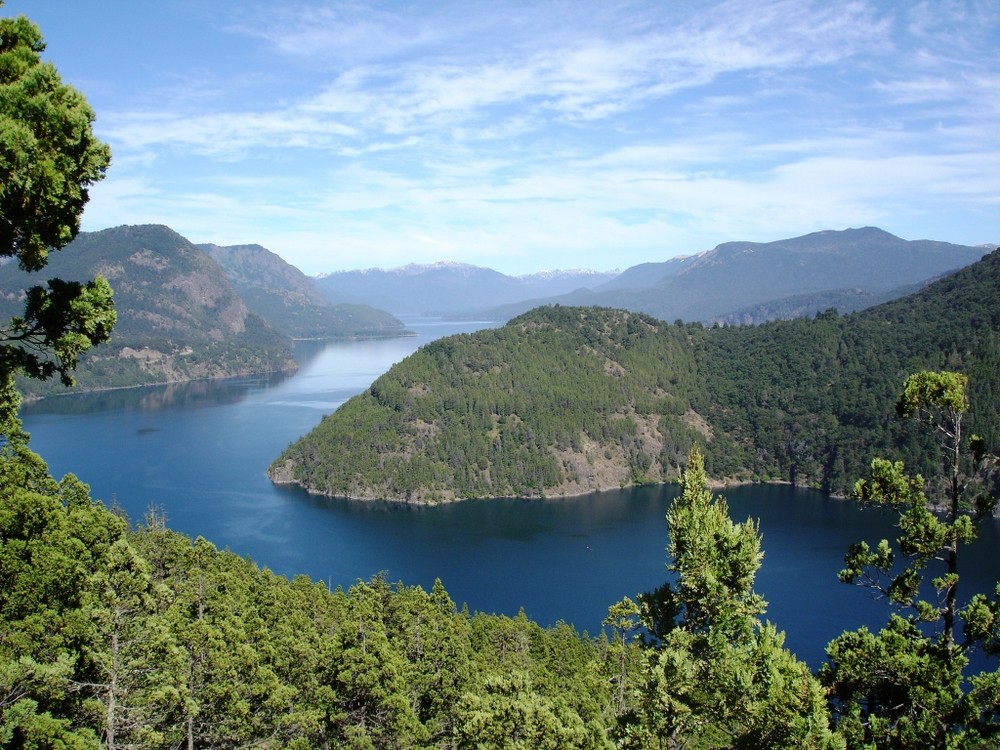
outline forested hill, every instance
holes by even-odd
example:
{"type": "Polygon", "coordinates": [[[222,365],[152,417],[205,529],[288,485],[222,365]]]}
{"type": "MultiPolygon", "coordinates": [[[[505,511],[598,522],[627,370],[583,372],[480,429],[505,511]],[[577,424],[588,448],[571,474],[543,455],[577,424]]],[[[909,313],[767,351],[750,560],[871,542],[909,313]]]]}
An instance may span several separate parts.
{"type": "MultiPolygon", "coordinates": [[[[12,264],[0,268],[0,309],[16,315],[24,289],[52,277],[80,281],[101,275],[112,284],[118,320],[108,344],[96,348],[83,357],[75,376],[81,388],[105,388],[292,369],[291,341],[250,310],[231,285],[221,267],[182,236],[162,225],[121,226],[80,235],[60,251],[51,254],[44,279],[23,273],[12,264]]],[[[47,387],[61,390],[61,386],[26,380],[22,385],[33,393],[47,387]]]]}
{"type": "Polygon", "coordinates": [[[434,341],[397,365],[280,455],[268,470],[273,481],[297,483],[311,491],[331,495],[430,502],[472,497],[556,495],[673,479],[693,442],[704,446],[708,474],[719,480],[788,480],[840,493],[864,472],[872,454],[897,455],[919,469],[935,454],[912,427],[892,418],[894,400],[906,375],[920,369],[949,367],[971,376],[971,430],[985,437],[988,445],[1000,445],[997,374],[1000,370],[1000,251],[908,297],[848,316],[825,313],[812,318],[742,328],[671,324],[637,313],[601,308],[553,307],[535,309],[500,328],[434,341]]]}

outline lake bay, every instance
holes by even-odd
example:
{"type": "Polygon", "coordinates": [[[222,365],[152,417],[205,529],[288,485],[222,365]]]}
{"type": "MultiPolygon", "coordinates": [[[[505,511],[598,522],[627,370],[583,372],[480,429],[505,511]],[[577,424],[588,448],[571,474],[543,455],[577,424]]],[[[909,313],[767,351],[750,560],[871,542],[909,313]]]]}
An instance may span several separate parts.
{"type": "MultiPolygon", "coordinates": [[[[514,615],[522,606],[528,616],[546,625],[562,620],[595,634],[611,603],[656,587],[665,580],[666,510],[675,493],[674,487],[644,487],[565,499],[468,501],[430,508],[319,498],[293,488],[273,486],[263,472],[288,444],[419,346],[442,335],[473,331],[489,324],[406,319],[416,336],[383,340],[298,343],[299,370],[294,376],[192,383],[53,398],[25,406],[21,414],[33,448],[47,460],[55,477],[71,472],[91,486],[94,498],[120,505],[135,522],[151,507],[165,513],[169,527],[229,549],[287,577],[302,573],[335,587],[384,572],[390,580],[428,587],[439,577],[454,600],[474,610],[514,615]]],[[[788,632],[787,646],[814,667],[821,663],[826,642],[845,629],[884,623],[888,609],[860,589],[838,583],[836,576],[851,542],[895,537],[890,517],[811,491],[783,486],[750,486],[724,490],[734,519],[760,518],[765,557],[756,588],[769,602],[767,618],[788,632]]],[[[1000,574],[997,556],[1000,523],[992,521],[982,527],[980,541],[961,558],[964,591],[990,591],[1000,574]]]]}

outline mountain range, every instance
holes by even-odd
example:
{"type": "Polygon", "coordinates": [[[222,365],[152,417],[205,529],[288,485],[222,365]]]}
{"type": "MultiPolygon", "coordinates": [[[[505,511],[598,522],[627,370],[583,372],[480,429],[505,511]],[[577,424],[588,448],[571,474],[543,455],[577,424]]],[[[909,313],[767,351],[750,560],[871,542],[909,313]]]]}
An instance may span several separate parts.
{"type": "MultiPolygon", "coordinates": [[[[769,243],[730,242],[703,253],[633,266],[622,272],[551,271],[516,277],[462,263],[413,264],[390,270],[346,271],[310,278],[261,245],[195,245],[166,226],[122,226],[81,235],[51,258],[46,275],[77,280],[104,274],[114,287],[119,320],[110,344],[86,355],[78,372],[81,386],[96,388],[223,376],[292,368],[291,339],[388,336],[405,334],[403,323],[392,314],[419,313],[506,321],[536,306],[554,304],[611,307],[645,313],[660,319],[745,324],[807,316],[832,308],[845,313],[897,298],[981,257],[988,248],[927,241],[907,241],[875,228],[826,231],[769,243]]],[[[12,264],[0,265],[0,312],[15,316],[24,287],[39,283],[40,275],[25,275],[12,264]]]]}
{"type": "Polygon", "coordinates": [[[767,243],[729,242],[705,252],[658,262],[643,263],[619,273],[568,271],[557,275],[507,276],[491,269],[451,263],[335,273],[316,278],[316,283],[327,296],[362,301],[397,314],[420,313],[504,321],[540,305],[555,304],[612,307],[650,314],[659,319],[748,324],[815,313],[832,307],[846,313],[910,293],[921,285],[979,259],[991,249],[925,240],[908,241],[873,227],[836,231],[830,230],[767,243]]]}
{"type": "Polygon", "coordinates": [[[366,269],[323,274],[315,278],[315,284],[328,299],[362,302],[398,315],[415,314],[446,316],[461,314],[474,315],[477,310],[537,298],[545,298],[568,293],[579,288],[599,285],[616,277],[618,272],[599,272],[586,270],[550,271],[515,277],[506,275],[491,269],[456,262],[440,262],[426,265],[411,264],[395,269],[366,269]]]}
{"type": "Polygon", "coordinates": [[[991,249],[925,240],[907,241],[874,227],[837,231],[829,230],[767,243],[729,242],[701,254],[633,267],[606,284],[554,298],[534,300],[485,311],[488,318],[505,320],[540,304],[595,305],[647,313],[663,320],[752,323],[811,314],[830,308],[846,313],[907,294],[920,285],[978,260],[991,249]]]}

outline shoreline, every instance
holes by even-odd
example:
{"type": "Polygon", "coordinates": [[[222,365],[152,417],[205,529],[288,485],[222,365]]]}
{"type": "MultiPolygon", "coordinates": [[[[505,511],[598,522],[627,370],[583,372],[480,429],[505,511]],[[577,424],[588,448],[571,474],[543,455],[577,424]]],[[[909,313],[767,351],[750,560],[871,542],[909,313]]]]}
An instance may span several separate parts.
{"type": "MultiPolygon", "coordinates": [[[[474,500],[495,500],[518,499],[533,501],[542,501],[560,498],[573,498],[590,494],[645,487],[661,487],[678,483],[674,480],[592,488],[569,492],[556,490],[539,494],[527,495],[486,495],[474,497],[445,497],[435,500],[410,500],[371,494],[364,495],[338,494],[330,494],[306,487],[294,479],[275,478],[270,468],[264,472],[273,485],[295,487],[311,496],[334,500],[343,500],[362,503],[379,502],[402,506],[422,506],[431,507],[474,500]]],[[[727,488],[758,485],[763,486],[786,486],[822,492],[806,485],[799,485],[786,481],[777,481],[757,482],[750,480],[716,480],[708,479],[705,485],[715,493],[722,493],[727,488]]],[[[830,493],[823,493],[830,499],[845,501],[851,499],[845,495],[830,493]]]]}
{"type": "MultiPolygon", "coordinates": [[[[277,369],[239,371],[215,376],[193,377],[151,381],[112,386],[97,386],[75,385],[61,392],[47,393],[31,393],[21,392],[22,404],[33,404],[49,398],[59,398],[77,395],[100,393],[146,388],[162,387],[187,383],[210,382],[249,377],[275,375],[293,376],[299,370],[299,363],[291,355],[290,366],[277,369]]],[[[330,343],[345,341],[364,341],[416,337],[418,333],[408,330],[404,330],[398,333],[363,335],[347,335],[340,337],[316,337],[290,338],[292,342],[302,342],[325,341],[330,343]]]]}

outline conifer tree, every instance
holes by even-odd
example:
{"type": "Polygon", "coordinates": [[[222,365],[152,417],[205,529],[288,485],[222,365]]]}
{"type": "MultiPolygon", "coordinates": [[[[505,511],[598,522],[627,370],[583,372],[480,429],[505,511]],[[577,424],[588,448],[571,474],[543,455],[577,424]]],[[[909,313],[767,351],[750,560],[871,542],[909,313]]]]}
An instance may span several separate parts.
{"type": "Polygon", "coordinates": [[[992,514],[996,501],[981,480],[996,458],[988,456],[979,437],[964,438],[962,420],[968,408],[968,377],[958,372],[924,372],[907,377],[895,409],[901,418],[917,417],[933,434],[940,452],[942,475],[930,481],[906,474],[903,463],[875,457],[869,478],[857,481],[852,495],[864,505],[887,508],[896,514],[900,533],[894,545],[884,538],[874,548],[862,541],[851,546],[839,577],[843,582],[866,587],[885,597],[894,609],[887,626],[875,635],[865,628],[843,634],[830,643],[822,677],[831,690],[839,717],[838,727],[851,747],[898,748],[978,747],[983,740],[1000,738],[998,676],[994,671],[972,677],[970,691],[963,674],[973,648],[981,647],[996,654],[1000,627],[1000,604],[980,593],[963,605],[959,596],[959,550],[976,539],[976,523],[992,514]]]}
{"type": "Polygon", "coordinates": [[[638,748],[837,748],[840,740],[831,732],[822,689],[807,667],[783,647],[784,635],[759,619],[767,604],[752,588],[762,558],[758,525],[751,520],[741,523],[732,522],[726,501],[708,491],[701,452],[694,447],[681,478],[681,494],[667,510],[669,569],[677,578],[641,600],[644,624],[655,639],[648,652],[648,674],[635,710],[622,718],[622,746],[638,748]]]}
{"type": "Polygon", "coordinates": [[[90,501],[86,487],[70,474],[56,482],[42,459],[20,443],[0,444],[0,747],[94,747],[98,735],[79,721],[79,650],[92,634],[85,608],[86,586],[93,568],[99,565],[109,547],[125,532],[123,522],[90,501]]]}
{"type": "Polygon", "coordinates": [[[94,721],[101,727],[105,747],[109,750],[121,748],[150,747],[175,743],[180,736],[171,736],[171,730],[178,731],[178,722],[170,720],[180,715],[184,699],[182,667],[183,655],[166,618],[159,615],[155,599],[167,592],[152,585],[148,565],[124,536],[110,547],[103,566],[91,577],[89,615],[95,627],[92,641],[85,651],[94,679],[86,686],[91,691],[94,721]]]}
{"type": "Polygon", "coordinates": [[[359,583],[351,588],[345,619],[331,640],[328,658],[329,684],[332,699],[327,720],[330,736],[343,747],[372,749],[406,747],[418,744],[424,737],[425,731],[408,699],[405,681],[406,663],[388,638],[384,617],[385,598],[391,593],[384,580],[377,578],[370,584],[359,583]]]}
{"type": "MultiPolygon", "coordinates": [[[[83,96],[74,88],[62,82],[55,66],[40,59],[45,46],[39,28],[23,16],[0,18],[0,230],[0,259],[15,258],[23,271],[36,272],[45,268],[50,250],[62,248],[78,234],[82,211],[89,198],[89,186],[103,178],[110,161],[110,149],[91,132],[95,115],[83,96]]],[[[44,380],[57,374],[69,386],[79,355],[92,346],[107,340],[116,320],[110,285],[101,277],[85,283],[55,279],[27,290],[23,314],[0,326],[0,434],[9,435],[20,432],[16,414],[21,399],[13,384],[15,373],[44,380]]]]}
{"type": "Polygon", "coordinates": [[[523,672],[514,672],[508,675],[488,677],[482,690],[465,695],[459,705],[460,724],[457,729],[457,748],[462,750],[597,750],[597,746],[578,715],[567,707],[562,700],[552,699],[537,692],[529,676],[523,672]]]}

